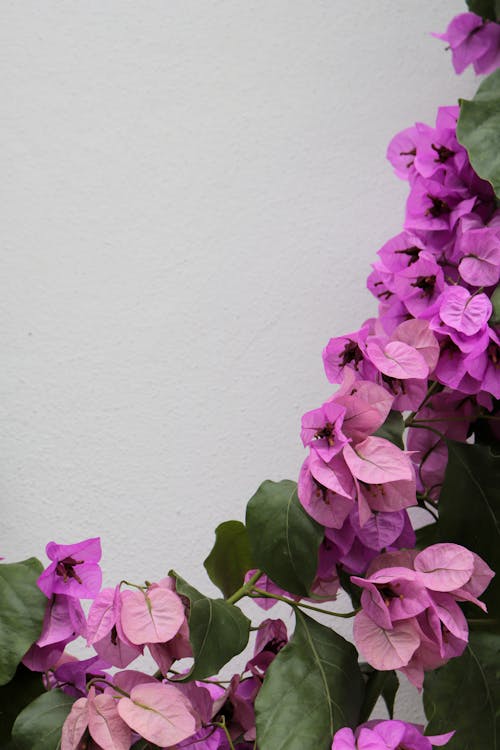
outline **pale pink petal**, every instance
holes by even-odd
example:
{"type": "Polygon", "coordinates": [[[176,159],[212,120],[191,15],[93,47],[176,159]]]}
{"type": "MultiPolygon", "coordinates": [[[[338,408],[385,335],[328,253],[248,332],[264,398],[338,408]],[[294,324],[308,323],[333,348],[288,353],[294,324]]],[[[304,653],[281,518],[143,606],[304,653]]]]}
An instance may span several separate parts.
{"type": "Polygon", "coordinates": [[[160,643],[170,640],[178,631],[184,620],[184,608],[179,596],[166,588],[157,587],[149,589],[147,592],[126,590],[122,592],[122,598],[121,625],[126,636],[132,643],[138,645],[146,643],[160,643]]]}
{"type": "Polygon", "coordinates": [[[91,605],[88,616],[87,625],[87,644],[91,645],[97,641],[101,640],[112,628],[115,623],[115,612],[114,608],[115,590],[111,588],[104,588],[98,595],[91,605]]]}
{"type": "Polygon", "coordinates": [[[417,319],[411,319],[400,324],[391,335],[391,339],[400,341],[405,343],[416,349],[423,357],[428,366],[430,372],[433,371],[438,361],[440,351],[439,344],[433,332],[430,330],[428,321],[417,319]]]}
{"type": "Polygon", "coordinates": [[[492,312],[492,306],[488,297],[484,293],[472,295],[463,287],[456,286],[447,289],[443,295],[439,313],[441,320],[447,325],[468,336],[474,335],[480,331],[487,322],[492,312]]]}
{"type": "Polygon", "coordinates": [[[354,476],[365,483],[374,484],[400,480],[412,480],[414,475],[410,460],[402,450],[386,439],[374,436],[370,436],[353,448],[349,445],[344,446],[343,455],[349,468],[354,476]]]}
{"type": "Polygon", "coordinates": [[[445,734],[431,736],[427,735],[427,738],[433,746],[445,746],[454,735],[456,731],[452,731],[445,734]]]}
{"type": "Polygon", "coordinates": [[[390,377],[399,379],[418,378],[426,378],[429,373],[429,368],[423,356],[414,347],[400,341],[389,341],[382,347],[377,341],[372,341],[367,344],[367,355],[380,372],[390,377]]]}
{"type": "Polygon", "coordinates": [[[309,469],[315,480],[335,493],[343,496],[347,498],[352,498],[354,493],[354,483],[350,471],[341,455],[337,455],[328,463],[324,462],[314,451],[310,454],[309,469]]]}
{"type": "Polygon", "coordinates": [[[91,698],[89,693],[88,713],[89,719],[89,732],[96,743],[104,750],[129,750],[131,743],[132,735],[129,727],[123,720],[118,713],[116,700],[109,693],[103,693],[91,698]]]}
{"type": "Polygon", "coordinates": [[[462,546],[450,543],[439,543],[426,548],[415,557],[414,564],[415,570],[423,574],[422,579],[423,584],[428,588],[435,591],[449,592],[462,586],[470,579],[474,565],[474,559],[472,553],[462,546]]]}
{"type": "Polygon", "coordinates": [[[88,712],[87,708],[88,698],[82,697],[75,701],[62,727],[61,744],[61,750],[78,750],[80,743],[88,724],[88,712]]]}
{"type": "Polygon", "coordinates": [[[408,664],[420,641],[417,633],[411,621],[405,621],[395,624],[393,630],[388,630],[381,628],[372,621],[362,610],[355,616],[353,630],[354,640],[359,652],[375,669],[382,670],[398,669],[408,664]]]}
{"type": "Polygon", "coordinates": [[[162,747],[172,746],[193,734],[200,728],[201,722],[193,715],[191,702],[175,687],[161,683],[155,684],[145,684],[134,687],[129,698],[123,697],[118,704],[118,711],[122,719],[136,732],[146,740],[162,747]]]}

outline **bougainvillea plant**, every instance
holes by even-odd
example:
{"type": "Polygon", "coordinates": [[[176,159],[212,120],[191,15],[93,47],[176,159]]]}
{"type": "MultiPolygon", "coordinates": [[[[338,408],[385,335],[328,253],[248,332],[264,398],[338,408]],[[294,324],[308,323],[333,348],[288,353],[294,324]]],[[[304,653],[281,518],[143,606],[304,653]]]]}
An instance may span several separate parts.
{"type": "Polygon", "coordinates": [[[397,175],[409,184],[404,230],[380,249],[367,285],[379,303],[378,314],[354,332],[331,339],[322,352],[326,377],[339,387],[327,401],[302,417],[301,438],[307,453],[297,481],[264,482],[248,503],[245,520],[221,523],[205,568],[224,596],[214,599],[201,594],[172,569],[163,579],[102,588],[99,538],[68,544],[48,543],[46,569],[35,559],[0,564],[0,745],[7,750],[145,750],[153,748],[200,750],[423,750],[445,745],[449,750],[500,749],[500,583],[493,570],[500,570],[500,208],[500,20],[498,1],[470,0],[469,11],[454,18],[440,38],[448,44],[457,73],[472,64],[477,74],[487,74],[473,100],[439,108],[434,126],[419,123],[394,136],[387,155],[397,175]],[[417,726],[392,717],[399,679],[407,679],[422,692],[428,726],[417,726]],[[267,611],[278,601],[286,603],[296,615],[293,634],[280,619],[267,618],[256,628],[237,605],[245,597],[267,611]],[[243,670],[226,681],[219,676],[225,664],[247,647],[251,630],[253,643],[243,670]],[[353,617],[353,646],[335,631],[336,617],[353,617]],[[407,509],[418,506],[428,512],[429,524],[414,532],[407,509]],[[341,588],[352,598],[352,612],[338,613],[331,606],[341,588]],[[89,657],[79,660],[65,649],[78,637],[86,642],[89,657]],[[371,717],[380,696],[385,702],[390,719],[371,717]],[[157,670],[143,671],[135,660],[146,652],[157,670]]]}

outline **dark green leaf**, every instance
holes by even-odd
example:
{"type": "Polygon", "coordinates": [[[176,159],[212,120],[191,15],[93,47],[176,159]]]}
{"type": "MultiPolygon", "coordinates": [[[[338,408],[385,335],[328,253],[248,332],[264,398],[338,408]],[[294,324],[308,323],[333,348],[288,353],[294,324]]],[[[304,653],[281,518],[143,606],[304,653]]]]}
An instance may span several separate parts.
{"type": "Polygon", "coordinates": [[[424,708],[429,723],[426,730],[427,734],[439,734],[456,729],[456,734],[446,746],[447,750],[500,750],[500,682],[499,678],[500,634],[484,633],[471,633],[469,645],[462,656],[451,660],[440,669],[427,673],[424,682],[424,708]]]}
{"type": "MultiPolygon", "coordinates": [[[[479,445],[448,441],[449,459],[439,501],[438,539],[463,545],[480,555],[494,571],[500,571],[500,456],[493,454],[489,446],[479,445]]],[[[490,615],[500,612],[500,575],[496,575],[482,598],[488,606],[490,615]]]]}
{"type": "MultiPolygon", "coordinates": [[[[416,538],[416,547],[420,550],[439,542],[438,531],[439,528],[437,523],[434,522],[415,530],[416,538]]],[[[444,538],[442,541],[446,541],[444,538]]]]}
{"type": "Polygon", "coordinates": [[[467,149],[471,164],[476,172],[484,179],[491,183],[497,196],[500,196],[500,68],[486,78],[480,86],[472,101],[461,100],[460,113],[457,128],[457,136],[460,143],[467,149]]]}
{"type": "Polygon", "coordinates": [[[324,534],[323,528],[312,519],[303,509],[297,495],[296,483],[289,480],[274,482],[268,480],[262,484],[247,505],[246,522],[254,565],[262,570],[279,586],[289,592],[303,596],[308,594],[317,570],[318,556],[318,549],[324,534]]]}
{"type": "Polygon", "coordinates": [[[397,411],[391,410],[383,425],[374,433],[376,436],[384,438],[393,443],[400,448],[404,449],[403,435],[404,429],[404,420],[401,413],[397,411]]]}
{"type": "Polygon", "coordinates": [[[377,701],[380,696],[382,696],[391,719],[393,718],[395,697],[399,686],[399,680],[395,671],[378,671],[369,665],[364,663],[360,667],[365,678],[365,690],[363,703],[360,716],[360,723],[367,721],[370,717],[377,701]]]}
{"type": "Polygon", "coordinates": [[[357,661],[357,653],[353,646],[332,630],[322,625],[296,610],[296,627],[291,641],[277,656],[268,669],[263,685],[256,699],[256,717],[258,750],[303,750],[308,747],[317,750],[330,750],[333,733],[343,726],[355,727],[358,723],[363,697],[363,680],[357,661]]]}
{"type": "Polygon", "coordinates": [[[52,690],[41,695],[32,702],[20,713],[15,722],[12,731],[12,736],[17,750],[59,750],[62,727],[75,699],[59,690],[52,690]]]}
{"type": "Polygon", "coordinates": [[[0,685],[4,685],[12,679],[15,673],[17,666],[28,649],[39,636],[41,632],[47,599],[37,586],[36,582],[43,569],[41,563],[34,557],[18,563],[0,564],[0,685]]]}
{"type": "Polygon", "coordinates": [[[467,0],[467,4],[470,11],[486,19],[494,21],[500,21],[500,0],[467,0]]]}
{"type": "Polygon", "coordinates": [[[216,540],[212,551],[203,563],[211,580],[222,592],[227,599],[243,584],[245,573],[254,567],[252,562],[249,539],[245,525],[238,521],[228,521],[219,525],[215,530],[216,540]]]}
{"type": "Polygon", "coordinates": [[[358,609],[360,606],[362,589],[350,581],[351,573],[347,573],[339,564],[338,569],[338,573],[341,587],[343,588],[350,597],[353,609],[358,609]]]}
{"type": "Polygon", "coordinates": [[[189,625],[190,639],[194,657],[194,663],[190,672],[182,681],[205,678],[214,675],[231,659],[238,654],[246,647],[249,636],[250,622],[237,607],[221,599],[212,599],[204,596],[173,571],[169,573],[176,578],[176,589],[179,595],[187,597],[190,603],[189,625]]]}
{"type": "Polygon", "coordinates": [[[39,695],[45,691],[42,681],[42,674],[33,672],[20,663],[13,678],[9,683],[0,687],[0,747],[5,748],[10,739],[12,726],[18,714],[32,701],[39,695]]]}
{"type": "Polygon", "coordinates": [[[500,283],[495,289],[490,299],[492,304],[493,308],[492,314],[489,321],[490,326],[495,326],[500,324],[500,283]]]}

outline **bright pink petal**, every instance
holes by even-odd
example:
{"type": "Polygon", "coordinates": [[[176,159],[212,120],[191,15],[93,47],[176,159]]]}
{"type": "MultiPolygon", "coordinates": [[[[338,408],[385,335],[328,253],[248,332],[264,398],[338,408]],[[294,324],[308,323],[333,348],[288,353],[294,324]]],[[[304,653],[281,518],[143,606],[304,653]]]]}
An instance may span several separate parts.
{"type": "Polygon", "coordinates": [[[488,297],[484,293],[471,295],[464,287],[457,286],[449,287],[443,294],[439,314],[442,321],[447,325],[459,332],[469,336],[473,335],[479,332],[487,322],[492,313],[492,306],[488,297]]]}
{"type": "Polygon", "coordinates": [[[398,669],[408,664],[420,641],[417,633],[411,621],[405,621],[395,624],[393,630],[385,630],[374,623],[362,610],[355,616],[353,632],[355,644],[362,655],[375,669],[382,670],[398,669]]]}
{"type": "Polygon", "coordinates": [[[349,728],[345,727],[336,732],[333,738],[333,742],[331,750],[356,750],[356,742],[353,731],[349,728]]]}
{"type": "Polygon", "coordinates": [[[92,698],[89,693],[88,709],[89,723],[89,732],[96,743],[104,750],[129,750],[131,743],[132,735],[129,727],[123,720],[118,713],[116,700],[109,693],[103,693],[92,698]]]}
{"type": "Polygon", "coordinates": [[[118,704],[118,711],[121,717],[135,732],[148,741],[162,747],[169,747],[185,739],[196,732],[200,727],[201,723],[192,712],[192,706],[189,700],[175,687],[161,683],[155,684],[145,684],[134,687],[129,698],[123,697],[118,704]]]}
{"type": "Polygon", "coordinates": [[[450,543],[441,543],[430,546],[417,555],[414,561],[415,570],[424,574],[421,580],[426,587],[435,591],[449,592],[462,586],[467,583],[471,577],[474,565],[474,559],[472,553],[462,546],[450,543]]]}
{"type": "Polygon", "coordinates": [[[61,750],[77,750],[80,746],[80,742],[86,730],[88,722],[87,698],[83,697],[75,701],[62,727],[61,744],[61,750]]]}
{"type": "Polygon", "coordinates": [[[413,472],[410,460],[402,450],[384,438],[370,436],[353,448],[349,445],[344,446],[343,456],[353,475],[360,480],[369,484],[375,484],[401,480],[413,480],[413,472]]]}
{"type": "Polygon", "coordinates": [[[179,596],[166,588],[157,587],[150,589],[146,592],[126,590],[122,592],[121,624],[126,637],[134,644],[138,645],[146,643],[160,643],[170,640],[178,631],[184,620],[184,608],[179,596]]]}

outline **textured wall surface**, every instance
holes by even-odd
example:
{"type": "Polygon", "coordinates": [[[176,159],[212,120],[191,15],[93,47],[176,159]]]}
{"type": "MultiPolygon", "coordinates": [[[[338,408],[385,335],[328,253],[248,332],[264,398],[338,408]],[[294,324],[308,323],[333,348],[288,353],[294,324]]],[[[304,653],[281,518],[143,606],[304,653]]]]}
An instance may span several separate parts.
{"type": "MultiPolygon", "coordinates": [[[[212,545],[212,529],[225,518],[242,518],[246,501],[263,479],[295,478],[303,456],[297,432],[302,412],[319,404],[332,391],[322,372],[321,350],[330,336],[353,330],[376,310],[364,282],[377,248],[401,227],[406,191],[384,159],[386,146],[393,133],[417,120],[432,122],[437,106],[471,95],[476,85],[471,76],[455,77],[443,44],[429,37],[465,6],[460,2],[365,0],[156,0],[4,1],[1,8],[3,248],[1,258],[1,554],[12,560],[43,552],[46,541],[72,542],[98,533],[103,540],[106,582],[160,577],[173,565],[195,584],[210,592],[201,563],[212,545]]],[[[418,699],[406,688],[400,701],[401,718],[419,716],[418,699]]]]}

